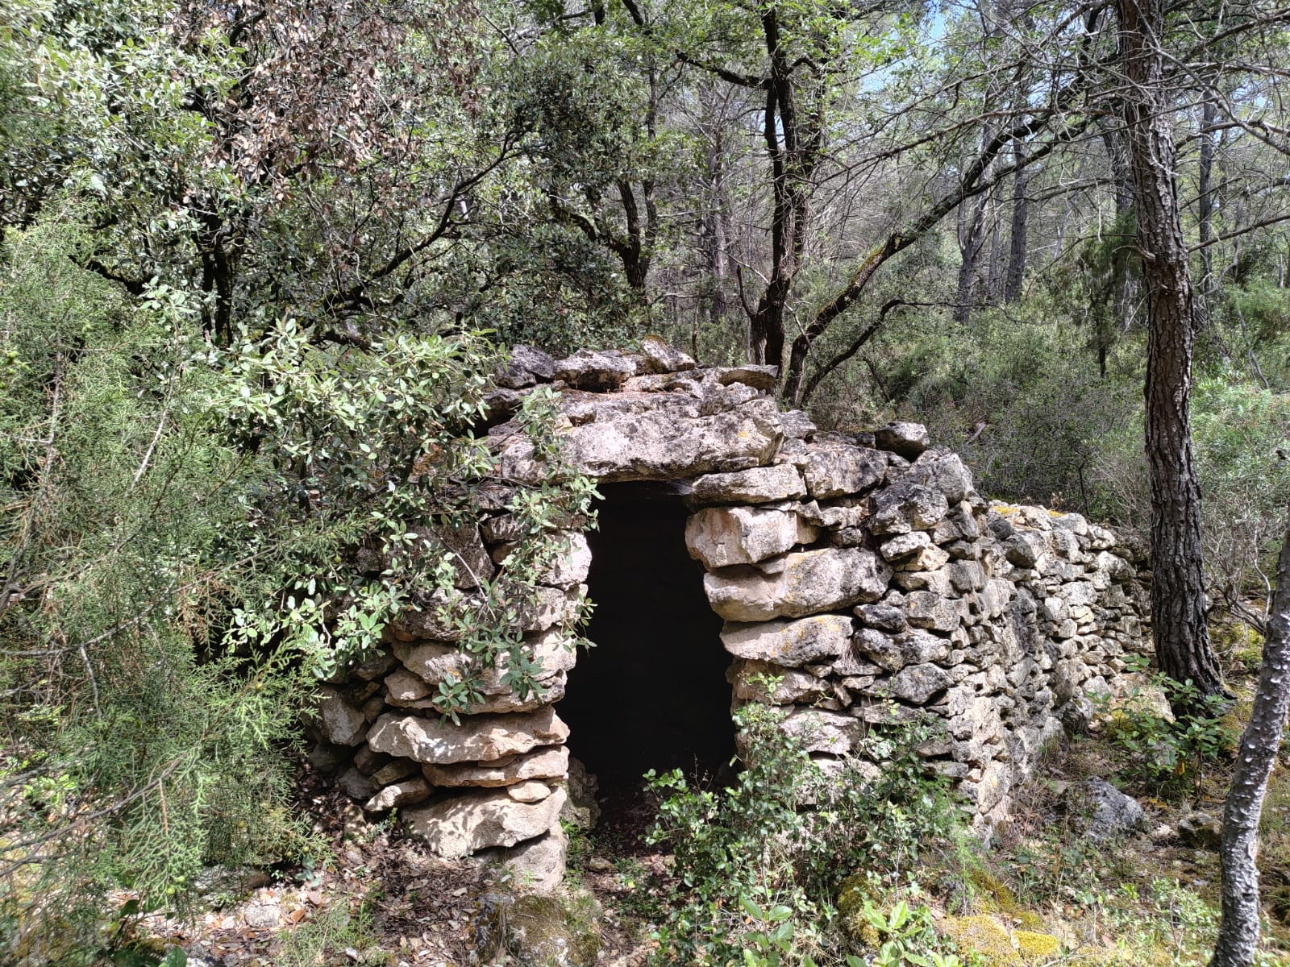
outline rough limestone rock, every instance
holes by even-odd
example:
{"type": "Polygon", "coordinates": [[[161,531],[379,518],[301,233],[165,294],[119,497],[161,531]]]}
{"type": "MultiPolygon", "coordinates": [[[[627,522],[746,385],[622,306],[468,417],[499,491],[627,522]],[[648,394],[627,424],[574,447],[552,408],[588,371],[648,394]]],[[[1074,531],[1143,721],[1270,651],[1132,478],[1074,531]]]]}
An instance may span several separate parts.
{"type": "Polygon", "coordinates": [[[859,548],[838,548],[791,553],[759,567],[739,566],[704,575],[705,590],[713,610],[728,621],[764,621],[778,617],[798,617],[875,601],[881,598],[891,577],[891,569],[873,552],[859,548]]]}
{"type": "Polygon", "coordinates": [[[570,357],[554,362],[553,378],[560,380],[577,389],[593,391],[617,390],[629,377],[636,375],[636,363],[616,351],[603,351],[579,350],[570,357]]]}
{"type": "Polygon", "coordinates": [[[540,711],[525,715],[474,716],[462,718],[460,726],[441,719],[389,712],[379,718],[368,737],[368,745],[375,751],[412,759],[417,762],[439,764],[497,760],[515,754],[526,753],[539,746],[563,743],[568,738],[568,728],[559,718],[551,706],[546,706],[540,711]]]}
{"type": "Polygon", "coordinates": [[[686,525],[685,538],[690,555],[711,569],[758,562],[785,552],[796,546],[813,542],[817,536],[817,530],[795,512],[747,507],[710,507],[691,515],[686,525]]]}
{"type": "Polygon", "coordinates": [[[424,775],[435,787],[475,787],[490,788],[508,786],[531,780],[562,780],[568,775],[570,758],[567,746],[541,748],[529,754],[508,756],[499,760],[483,763],[474,762],[446,765],[429,763],[423,766],[424,775]]]}
{"type": "Polygon", "coordinates": [[[832,755],[846,755],[863,737],[867,728],[864,722],[849,715],[813,708],[803,708],[799,707],[787,715],[780,725],[782,731],[801,742],[806,750],[813,753],[826,753],[832,755]]]}
{"type": "MultiPolygon", "coordinates": [[[[572,427],[563,436],[567,461],[578,470],[605,482],[640,480],[670,480],[704,473],[738,471],[768,463],[777,451],[783,433],[777,409],[772,400],[756,398],[726,413],[681,420],[666,412],[627,413],[609,421],[597,421],[572,427]]],[[[531,479],[532,448],[527,442],[516,440],[499,456],[502,473],[520,480],[531,479]]]]}
{"type": "MultiPolygon", "coordinates": [[[[399,642],[393,647],[404,668],[403,675],[397,672],[386,679],[387,687],[397,704],[406,705],[424,697],[431,689],[417,695],[414,679],[419,679],[430,687],[449,680],[460,680],[479,670],[474,656],[462,652],[456,646],[437,642],[424,642],[416,645],[399,642]]],[[[573,640],[566,631],[554,627],[525,640],[534,663],[543,669],[536,677],[539,682],[546,682],[573,668],[577,657],[573,640]]],[[[500,657],[497,667],[479,674],[480,689],[486,697],[509,693],[509,686],[502,683],[504,664],[500,657]]]]}
{"type": "Polygon", "coordinates": [[[919,664],[905,667],[892,678],[889,687],[892,696],[907,703],[915,705],[924,705],[935,695],[948,687],[952,683],[948,672],[934,664],[919,664]]]}
{"type": "Polygon", "coordinates": [[[543,382],[549,382],[553,379],[555,366],[554,361],[549,355],[534,347],[523,345],[517,345],[512,349],[509,361],[495,379],[496,385],[510,389],[517,390],[533,386],[543,382]]]}
{"type": "Polygon", "coordinates": [[[694,483],[691,498],[694,504],[760,504],[783,500],[796,500],[807,496],[805,484],[796,467],[787,464],[759,467],[740,472],[711,474],[699,477],[694,483]]]}
{"type": "Polygon", "coordinates": [[[562,882],[567,862],[568,840],[561,825],[557,822],[546,834],[509,848],[500,847],[484,851],[480,854],[486,862],[499,867],[509,873],[510,881],[524,890],[544,894],[553,892],[562,882]]]}
{"type": "Polygon", "coordinates": [[[809,704],[829,698],[833,693],[828,683],[810,673],[761,661],[749,661],[736,659],[727,671],[726,678],[732,685],[735,698],[742,701],[754,700],[776,705],[809,704]],[[770,692],[759,682],[759,678],[774,679],[779,683],[770,692]]]}
{"type": "Polygon", "coordinates": [[[883,454],[872,450],[853,447],[821,447],[813,450],[808,454],[803,473],[808,491],[812,498],[823,499],[863,493],[881,482],[886,471],[887,461],[883,454]]]}
{"type": "Polygon", "coordinates": [[[1084,832],[1088,839],[1098,842],[1121,837],[1140,828],[1145,821],[1145,813],[1137,801],[1124,794],[1103,779],[1095,778],[1084,781],[1068,791],[1068,797],[1073,796],[1075,808],[1086,817],[1084,832]]]}
{"type": "Polygon", "coordinates": [[[335,745],[351,746],[360,744],[366,735],[367,721],[361,710],[355,708],[344,699],[338,690],[331,688],[320,689],[321,698],[319,709],[323,734],[327,741],[335,745]]]}
{"type": "Polygon", "coordinates": [[[906,666],[942,660],[948,657],[950,652],[950,643],[945,639],[920,631],[891,635],[873,628],[863,628],[856,634],[854,641],[856,650],[888,672],[898,672],[906,666]]]}
{"type": "Polygon", "coordinates": [[[505,787],[507,795],[517,802],[532,803],[541,801],[551,794],[552,788],[544,783],[532,779],[524,782],[505,787]]]}
{"type": "Polygon", "coordinates": [[[874,441],[878,447],[895,453],[909,460],[914,460],[930,446],[930,438],[926,429],[922,424],[896,421],[890,423],[874,432],[874,441]]]}
{"type": "Polygon", "coordinates": [[[564,589],[571,588],[585,582],[589,573],[592,559],[587,538],[582,533],[561,534],[559,539],[561,551],[548,566],[538,573],[537,583],[553,586],[564,589]]]}
{"type": "Polygon", "coordinates": [[[430,798],[433,791],[431,787],[423,778],[415,777],[387,785],[368,800],[364,807],[366,811],[374,813],[387,812],[392,809],[418,804],[430,798]]]}
{"type": "Polygon", "coordinates": [[[533,804],[516,802],[502,790],[466,794],[404,811],[404,818],[410,831],[440,857],[452,859],[460,858],[490,847],[508,847],[545,835],[556,822],[565,799],[564,789],[559,789],[541,801],[533,804]]]}
{"type": "Polygon", "coordinates": [[[784,667],[793,668],[839,657],[847,649],[853,629],[852,621],[844,615],[822,615],[793,621],[773,621],[757,624],[726,624],[720,636],[726,650],[739,658],[768,662],[784,667]]]}
{"type": "Polygon", "coordinates": [[[1193,812],[1182,818],[1178,823],[1177,832],[1178,841],[1181,845],[1198,849],[1217,850],[1221,843],[1222,831],[1221,822],[1209,813],[1201,812],[1193,812]]]}
{"type": "Polygon", "coordinates": [[[726,367],[714,367],[708,370],[722,386],[741,383],[754,389],[769,391],[776,388],[778,376],[778,367],[771,365],[750,365],[726,367]]]}
{"type": "Polygon", "coordinates": [[[645,372],[653,374],[665,374],[692,370],[696,368],[695,360],[685,353],[670,346],[660,337],[650,335],[641,339],[640,350],[645,372]]]}
{"type": "Polygon", "coordinates": [[[911,531],[931,529],[947,515],[948,501],[944,494],[919,484],[900,482],[877,492],[873,497],[873,513],[869,523],[874,534],[889,535],[907,534],[911,531]]]}

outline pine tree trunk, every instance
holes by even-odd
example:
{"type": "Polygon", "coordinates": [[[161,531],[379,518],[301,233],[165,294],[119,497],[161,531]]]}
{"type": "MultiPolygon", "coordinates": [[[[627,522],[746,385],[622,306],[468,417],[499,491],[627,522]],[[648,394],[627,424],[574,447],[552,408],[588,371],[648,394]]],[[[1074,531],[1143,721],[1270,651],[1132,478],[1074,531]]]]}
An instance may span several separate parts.
{"type": "Polygon", "coordinates": [[[1259,934],[1259,874],[1257,866],[1258,832],[1267,785],[1283,736],[1290,707],[1290,527],[1287,527],[1277,569],[1276,587],[1258,683],[1250,719],[1240,743],[1236,767],[1226,800],[1220,853],[1222,869],[1222,914],[1219,936],[1210,967],[1250,967],[1254,960],[1259,934]]]}
{"type": "MultiPolygon", "coordinates": [[[[1223,693],[1211,652],[1206,625],[1199,486],[1192,453],[1189,412],[1195,319],[1187,249],[1182,233],[1175,175],[1176,162],[1169,103],[1164,86],[1164,55],[1158,44],[1164,25],[1164,0],[1117,0],[1120,52],[1129,84],[1125,99],[1125,118],[1138,206],[1138,235],[1148,307],[1149,330],[1146,387],[1145,439],[1152,494],[1152,617],[1156,654],[1161,671],[1177,683],[1190,681],[1203,697],[1223,693]]],[[[1170,697],[1177,714],[1189,715],[1203,712],[1176,694],[1170,697]]]]}

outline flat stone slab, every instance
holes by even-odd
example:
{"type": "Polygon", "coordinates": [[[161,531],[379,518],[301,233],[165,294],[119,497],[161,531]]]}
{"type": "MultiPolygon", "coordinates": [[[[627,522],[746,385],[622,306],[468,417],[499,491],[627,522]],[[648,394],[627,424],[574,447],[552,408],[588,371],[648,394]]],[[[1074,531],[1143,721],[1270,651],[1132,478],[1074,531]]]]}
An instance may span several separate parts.
{"type": "Polygon", "coordinates": [[[489,847],[509,847],[545,835],[555,824],[566,799],[566,792],[560,788],[538,803],[515,802],[504,789],[463,795],[404,811],[404,817],[409,830],[439,856],[446,858],[460,858],[489,847]]]}
{"type": "Polygon", "coordinates": [[[525,753],[540,746],[564,743],[570,731],[551,706],[529,714],[463,717],[459,726],[438,716],[430,718],[391,712],[383,715],[377,720],[368,737],[368,745],[374,751],[411,759],[418,762],[439,764],[497,760],[512,755],[525,753]]]}
{"type": "Polygon", "coordinates": [[[704,575],[704,586],[713,610],[728,621],[756,622],[781,617],[799,617],[878,601],[885,593],[892,571],[874,552],[859,547],[816,550],[787,554],[760,568],[749,566],[734,567],[704,575]]]}
{"type": "Polygon", "coordinates": [[[807,496],[805,484],[797,468],[789,463],[736,472],[709,474],[698,478],[693,485],[691,500],[694,504],[722,503],[741,504],[759,504],[783,500],[796,500],[807,496]]]}
{"type": "Polygon", "coordinates": [[[427,764],[422,767],[426,778],[436,787],[502,787],[533,780],[557,780],[566,778],[569,770],[569,752],[565,745],[540,749],[525,755],[514,755],[498,761],[483,763],[439,764],[427,764]]]}
{"type": "Polygon", "coordinates": [[[837,658],[848,648],[852,636],[853,624],[850,618],[840,615],[819,615],[792,621],[773,621],[755,624],[726,624],[721,635],[723,645],[727,651],[738,658],[768,662],[791,668],[837,658]]]}
{"type": "Polygon", "coordinates": [[[713,507],[701,510],[691,516],[686,524],[685,539],[691,556],[703,563],[706,568],[713,569],[739,564],[755,563],[783,553],[799,545],[809,544],[817,538],[818,530],[795,512],[751,507],[713,507]]]}

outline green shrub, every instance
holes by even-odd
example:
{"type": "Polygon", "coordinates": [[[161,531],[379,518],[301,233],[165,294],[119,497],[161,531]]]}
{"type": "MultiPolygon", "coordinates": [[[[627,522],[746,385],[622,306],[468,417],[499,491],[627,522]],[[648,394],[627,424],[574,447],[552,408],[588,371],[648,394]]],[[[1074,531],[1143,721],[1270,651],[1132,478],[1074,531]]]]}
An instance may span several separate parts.
{"type": "Polygon", "coordinates": [[[753,703],[736,710],[745,767],[734,786],[718,792],[691,789],[679,771],[647,778],[664,799],[649,841],[668,845],[675,853],[678,883],[665,924],[659,928],[655,962],[662,964],[796,963],[835,952],[840,942],[834,899],[844,878],[858,867],[895,876],[907,870],[920,853],[944,843],[958,827],[943,781],[927,776],[916,750],[934,730],[927,721],[887,726],[867,737],[863,752],[883,764],[880,776],[857,756],[843,760],[839,770],[828,775],[810,758],[802,739],[785,735],[779,727],[782,711],[753,703]]]}
{"type": "Polygon", "coordinates": [[[1179,796],[1193,789],[1201,779],[1203,767],[1233,748],[1235,737],[1230,721],[1224,718],[1226,700],[1221,696],[1204,696],[1189,682],[1179,684],[1157,673],[1146,688],[1136,686],[1120,702],[1102,698],[1106,719],[1106,734],[1111,743],[1125,758],[1120,773],[1139,790],[1157,797],[1179,796]],[[1208,710],[1206,715],[1176,719],[1148,696],[1175,695],[1183,704],[1208,710]]]}

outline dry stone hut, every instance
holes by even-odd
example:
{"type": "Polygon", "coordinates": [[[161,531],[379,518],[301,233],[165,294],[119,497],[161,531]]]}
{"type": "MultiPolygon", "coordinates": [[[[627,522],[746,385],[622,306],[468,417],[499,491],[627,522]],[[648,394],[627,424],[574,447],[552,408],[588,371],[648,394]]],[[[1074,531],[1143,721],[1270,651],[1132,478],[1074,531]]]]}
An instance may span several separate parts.
{"type": "MultiPolygon", "coordinates": [[[[460,670],[461,655],[419,614],[390,628],[390,652],[354,670],[349,682],[325,690],[318,730],[323,749],[344,754],[340,784],[375,813],[395,807],[428,847],[445,858],[488,852],[553,884],[564,866],[560,812],[566,808],[571,752],[604,783],[636,782],[645,768],[684,765],[714,770],[734,752],[731,701],[764,700],[784,707],[783,729],[801,733],[821,761],[847,755],[869,725],[897,709],[924,711],[944,719],[946,739],[925,749],[932,767],[955,779],[984,829],[1007,814],[1010,792],[1064,726],[1079,726],[1088,716],[1087,694],[1104,690],[1144,641],[1140,561],[1109,531],[1073,514],[987,502],[957,455],[930,445],[922,426],[900,422],[860,435],[821,433],[801,411],[781,412],[772,396],[776,372],[769,366],[698,367],[686,355],[649,340],[639,355],[584,351],[560,362],[521,346],[500,378],[495,403],[502,415],[535,385],[550,383],[560,392],[566,456],[601,487],[600,529],[568,535],[568,551],[523,630],[543,668],[544,699],[520,699],[499,687],[459,726],[442,720],[428,698],[445,676],[460,670]],[[588,587],[598,607],[586,635],[599,647],[575,655],[569,623],[588,587]],[[751,679],[769,671],[782,680],[774,695],[762,695],[751,679]]],[[[490,430],[503,479],[522,480],[534,472],[533,449],[504,421],[490,430]]],[[[506,542],[508,515],[500,500],[462,544],[483,563],[506,542]]]]}

